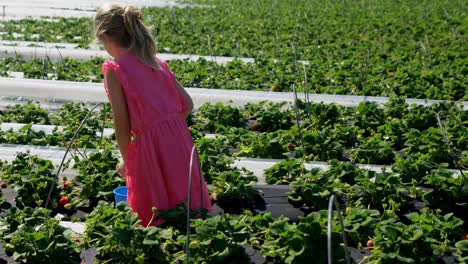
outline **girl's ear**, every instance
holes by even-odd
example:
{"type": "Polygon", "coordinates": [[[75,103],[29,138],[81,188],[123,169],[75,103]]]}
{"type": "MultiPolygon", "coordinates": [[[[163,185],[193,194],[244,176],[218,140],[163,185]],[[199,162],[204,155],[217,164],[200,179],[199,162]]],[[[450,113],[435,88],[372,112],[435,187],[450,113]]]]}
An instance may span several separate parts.
{"type": "Polygon", "coordinates": [[[101,42],[103,45],[106,51],[113,57],[115,57],[114,50],[114,44],[112,40],[107,33],[103,33],[100,38],[101,42]]]}
{"type": "Polygon", "coordinates": [[[107,33],[102,33],[100,37],[101,42],[104,43],[108,43],[109,39],[109,37],[107,33]]]}

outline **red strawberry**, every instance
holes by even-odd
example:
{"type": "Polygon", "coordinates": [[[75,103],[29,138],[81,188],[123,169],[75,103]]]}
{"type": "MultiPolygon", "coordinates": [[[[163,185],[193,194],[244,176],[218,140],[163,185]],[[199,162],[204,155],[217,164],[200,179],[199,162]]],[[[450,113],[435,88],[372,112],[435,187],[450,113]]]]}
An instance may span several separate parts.
{"type": "Polygon", "coordinates": [[[290,151],[294,151],[296,146],[295,143],[291,142],[289,142],[287,146],[287,147],[290,151]]]}
{"type": "Polygon", "coordinates": [[[373,248],[374,246],[374,242],[372,240],[368,240],[367,243],[367,247],[369,248],[373,248]]]}
{"type": "Polygon", "coordinates": [[[257,124],[253,124],[251,127],[252,130],[257,130],[261,127],[257,124]]]}
{"type": "Polygon", "coordinates": [[[0,182],[0,187],[2,188],[6,188],[7,187],[7,183],[3,181],[0,182]]]}
{"type": "Polygon", "coordinates": [[[66,196],[65,196],[61,198],[60,199],[58,202],[59,207],[64,207],[65,205],[69,203],[69,198],[66,196]]]}
{"type": "Polygon", "coordinates": [[[68,188],[70,184],[70,182],[64,181],[62,184],[62,186],[64,190],[68,188]]]}

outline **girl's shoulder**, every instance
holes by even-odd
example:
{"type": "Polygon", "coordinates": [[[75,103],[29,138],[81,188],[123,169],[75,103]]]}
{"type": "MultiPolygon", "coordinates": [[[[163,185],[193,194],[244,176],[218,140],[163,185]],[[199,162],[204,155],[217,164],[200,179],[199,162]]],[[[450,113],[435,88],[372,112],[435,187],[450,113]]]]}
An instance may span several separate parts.
{"type": "Polygon", "coordinates": [[[157,56],[155,56],[156,61],[161,67],[161,68],[165,67],[163,68],[168,68],[167,62],[161,58],[157,56]]]}
{"type": "Polygon", "coordinates": [[[111,60],[106,60],[102,65],[102,72],[104,76],[104,79],[106,79],[106,77],[109,71],[113,71],[114,72],[116,77],[123,86],[127,86],[127,80],[126,76],[122,70],[118,62],[111,60]]]}
{"type": "Polygon", "coordinates": [[[111,70],[118,74],[119,74],[120,70],[120,66],[116,61],[110,60],[105,60],[107,61],[103,62],[101,69],[103,74],[106,75],[109,70],[111,70]]]}

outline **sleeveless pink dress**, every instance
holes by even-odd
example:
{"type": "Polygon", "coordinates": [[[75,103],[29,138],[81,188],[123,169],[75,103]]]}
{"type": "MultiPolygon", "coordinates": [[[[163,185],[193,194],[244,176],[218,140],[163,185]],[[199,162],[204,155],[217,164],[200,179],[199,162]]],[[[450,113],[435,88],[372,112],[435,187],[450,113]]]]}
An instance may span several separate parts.
{"type": "MultiPolygon", "coordinates": [[[[177,204],[184,202],[187,206],[190,158],[193,141],[183,114],[183,98],[176,89],[176,78],[164,61],[157,59],[161,67],[159,71],[153,69],[140,62],[133,53],[127,52],[116,61],[106,61],[102,66],[104,77],[109,70],[113,70],[121,84],[126,99],[131,129],[134,139],[129,146],[125,167],[126,183],[128,190],[127,202],[134,212],[138,213],[142,225],[146,226],[151,219],[153,207],[164,210],[175,208],[177,204]]],[[[191,208],[198,209],[202,207],[211,212],[211,203],[205,181],[199,172],[198,159],[194,158],[192,185],[191,208]],[[200,187],[200,177],[202,177],[202,183],[200,187]]],[[[153,225],[160,225],[161,221],[150,223],[153,225]]],[[[109,96],[107,87],[105,87],[107,95],[109,96]]]]}

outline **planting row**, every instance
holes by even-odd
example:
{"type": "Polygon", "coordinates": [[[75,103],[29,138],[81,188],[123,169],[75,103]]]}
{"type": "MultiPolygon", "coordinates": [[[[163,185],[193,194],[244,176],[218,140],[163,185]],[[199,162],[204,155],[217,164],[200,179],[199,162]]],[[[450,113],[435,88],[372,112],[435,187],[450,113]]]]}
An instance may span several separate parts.
{"type": "MultiPolygon", "coordinates": [[[[428,71],[420,71],[416,73],[409,73],[404,69],[400,71],[383,67],[373,72],[369,72],[363,75],[363,69],[359,69],[353,66],[353,62],[343,61],[335,61],[332,66],[318,62],[311,62],[307,65],[298,66],[287,59],[283,60],[257,58],[254,63],[246,63],[239,60],[229,61],[222,65],[201,58],[196,61],[174,59],[167,62],[182,84],[187,87],[218,88],[226,89],[251,90],[292,91],[292,86],[296,84],[297,90],[302,91],[306,88],[310,93],[342,94],[376,96],[387,96],[394,95],[412,98],[424,98],[448,100],[467,100],[463,69],[432,69],[428,71]]],[[[100,58],[93,58],[88,61],[81,61],[65,58],[61,62],[53,63],[49,60],[41,59],[26,61],[19,58],[3,58],[0,64],[0,76],[13,76],[15,72],[21,72],[25,78],[61,80],[84,82],[102,82],[101,66],[104,59],[100,58]]]]}
{"type": "MultiPolygon", "coordinates": [[[[375,103],[362,103],[352,109],[332,104],[306,104],[299,101],[297,115],[294,106],[284,103],[277,104],[265,102],[236,107],[219,104],[206,104],[197,109],[187,120],[191,128],[192,134],[199,148],[216,156],[223,154],[236,157],[267,158],[281,159],[289,157],[303,158],[310,161],[327,161],[333,159],[368,164],[392,164],[403,157],[410,156],[436,163],[445,163],[454,168],[467,166],[468,138],[468,112],[455,103],[441,103],[430,106],[408,106],[403,99],[391,98],[389,102],[380,107],[375,103]],[[204,135],[214,133],[218,136],[208,138],[204,135]],[[298,115],[300,121],[298,126],[297,119],[298,115]]],[[[28,104],[9,107],[0,116],[2,121],[29,124],[18,130],[8,130],[0,131],[0,143],[35,145],[66,146],[89,109],[83,104],[69,103],[52,115],[32,102],[28,104]],[[54,130],[51,134],[33,130],[31,124],[51,124],[64,127],[54,130]]],[[[103,110],[93,113],[79,134],[74,147],[98,147],[104,114],[103,110]]],[[[112,127],[110,108],[106,104],[106,127],[112,127]]]]}
{"type": "MultiPolygon", "coordinates": [[[[406,170],[400,174],[378,173],[362,170],[349,163],[332,161],[329,171],[305,170],[298,161],[286,161],[280,166],[271,169],[271,178],[280,183],[291,183],[291,190],[288,194],[288,200],[304,212],[304,217],[297,222],[262,211],[257,205],[262,196],[253,186],[255,178],[248,173],[233,169],[218,173],[209,188],[212,201],[235,215],[207,216],[204,210],[194,210],[191,215],[199,219],[192,220],[190,249],[192,262],[222,263],[253,263],[246,252],[246,246],[260,252],[263,261],[254,263],[304,263],[305,259],[315,259],[314,263],[324,263],[326,259],[326,208],[330,194],[336,195],[343,210],[345,231],[350,248],[366,248],[367,257],[371,264],[386,261],[406,261],[410,263],[435,263],[455,254],[462,263],[467,257],[467,228],[468,194],[466,179],[455,176],[439,166],[424,169],[429,171],[418,185],[411,170],[406,170]]],[[[2,187],[14,188],[15,200],[0,222],[0,239],[7,254],[19,262],[46,263],[54,256],[55,263],[76,263],[81,249],[96,248],[96,262],[131,263],[184,263],[187,237],[185,231],[186,212],[183,204],[173,210],[154,210],[155,221],[165,221],[161,227],[142,227],[124,204],[112,206],[112,189],[125,183],[113,172],[117,159],[113,157],[108,146],[99,152],[78,159],[75,166],[80,174],[73,180],[64,178],[55,183],[52,162],[27,154],[19,154],[13,162],[1,164],[2,187]],[[75,235],[58,225],[58,220],[51,218],[57,213],[72,215],[77,210],[91,213],[85,217],[86,231],[83,236],[75,235]],[[39,208],[44,206],[48,188],[53,185],[51,211],[39,208]]],[[[332,234],[334,263],[342,263],[344,256],[337,216],[335,213],[332,234]]]]}
{"type": "MultiPolygon", "coordinates": [[[[370,49],[369,60],[380,62],[387,58],[406,61],[416,52],[426,56],[428,51],[435,58],[440,50],[461,52],[463,40],[467,38],[463,29],[463,1],[438,1],[419,4],[373,1],[369,3],[358,3],[351,5],[342,2],[298,1],[265,2],[257,0],[246,3],[240,0],[232,1],[203,1],[196,1],[214,5],[209,8],[198,7],[176,8],[144,8],[142,18],[147,24],[154,25],[153,33],[158,43],[158,48],[177,53],[183,53],[240,57],[286,57],[294,56],[310,60],[324,55],[355,58],[364,61],[366,57],[365,51],[370,49]],[[380,58],[383,54],[388,57],[380,58]]],[[[80,43],[87,46],[92,40],[92,21],[88,18],[59,18],[55,20],[34,20],[2,21],[1,29],[8,34],[3,39],[14,39],[14,33],[21,33],[20,39],[36,41],[80,43]]]]}

